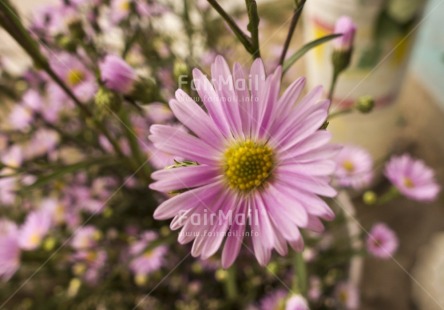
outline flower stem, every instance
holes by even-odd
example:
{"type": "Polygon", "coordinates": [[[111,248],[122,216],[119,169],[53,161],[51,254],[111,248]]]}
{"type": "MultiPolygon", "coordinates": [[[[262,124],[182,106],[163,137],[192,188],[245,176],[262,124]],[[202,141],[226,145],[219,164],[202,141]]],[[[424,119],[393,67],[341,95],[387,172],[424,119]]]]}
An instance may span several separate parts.
{"type": "Polygon", "coordinates": [[[251,51],[253,58],[259,58],[260,56],[259,33],[259,25],[260,19],[258,13],[256,0],[245,0],[246,2],[247,10],[249,18],[249,20],[248,29],[251,34],[251,51]]]}
{"type": "Polygon", "coordinates": [[[293,35],[295,30],[298,22],[302,13],[306,0],[295,0],[295,6],[296,4],[294,11],[289,30],[283,49],[280,59],[279,64],[283,66],[293,35]]]}
{"type": "Polygon", "coordinates": [[[378,199],[377,204],[378,205],[382,205],[387,203],[400,196],[400,192],[398,190],[395,186],[392,186],[389,190],[378,199]]]}
{"type": "Polygon", "coordinates": [[[234,265],[227,270],[227,276],[224,282],[225,286],[225,289],[227,297],[230,301],[236,301],[237,299],[237,293],[236,274],[236,269],[234,265]]]}
{"type": "Polygon", "coordinates": [[[140,165],[144,165],[142,169],[143,177],[148,183],[150,180],[150,170],[147,165],[144,164],[146,160],[142,152],[134,130],[132,124],[130,120],[127,112],[125,108],[121,109],[120,116],[123,123],[123,129],[125,133],[129,143],[133,156],[136,160],[137,164],[136,165],[137,168],[140,165]]]}
{"type": "Polygon", "coordinates": [[[307,292],[307,276],[306,263],[302,255],[302,252],[295,252],[293,263],[294,263],[294,273],[292,289],[295,293],[299,293],[303,295],[304,296],[306,296],[307,292]]]}
{"type": "Polygon", "coordinates": [[[230,15],[221,7],[217,1],[218,0],[207,0],[209,3],[219,14],[226,22],[231,29],[239,40],[244,46],[249,53],[253,54],[254,52],[252,45],[251,39],[242,31],[230,15]]]}
{"type": "MultiPolygon", "coordinates": [[[[356,211],[354,206],[349,196],[346,191],[342,191],[338,194],[336,203],[343,211],[345,216],[346,224],[352,252],[357,253],[362,250],[364,246],[361,237],[355,238],[360,235],[361,229],[360,223],[356,217],[356,211]]],[[[359,286],[361,280],[363,267],[363,259],[362,255],[353,255],[350,260],[349,273],[349,281],[355,285],[359,286]]]]}
{"type": "Polygon", "coordinates": [[[339,72],[336,72],[338,71],[334,69],[333,71],[332,80],[330,86],[330,88],[328,98],[331,102],[333,99],[333,97],[337,82],[339,76],[339,72]]]}
{"type": "Polygon", "coordinates": [[[334,112],[329,115],[328,119],[329,121],[339,116],[344,115],[350,113],[355,109],[351,108],[344,108],[346,109],[339,110],[334,112]]]}

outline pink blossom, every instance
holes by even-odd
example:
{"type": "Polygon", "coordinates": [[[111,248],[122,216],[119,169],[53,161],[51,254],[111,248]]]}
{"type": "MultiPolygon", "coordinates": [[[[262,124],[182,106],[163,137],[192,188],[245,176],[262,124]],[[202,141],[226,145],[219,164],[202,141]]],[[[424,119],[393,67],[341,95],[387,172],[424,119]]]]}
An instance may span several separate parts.
{"type": "Polygon", "coordinates": [[[133,90],[135,82],[137,77],[136,73],[132,67],[121,58],[117,56],[113,55],[107,55],[103,61],[99,65],[101,74],[101,78],[105,84],[106,87],[117,92],[124,94],[129,94],[133,90]]]}
{"type": "Polygon", "coordinates": [[[18,237],[20,248],[27,250],[34,250],[38,248],[49,231],[51,227],[52,223],[51,215],[47,212],[43,210],[35,211],[28,214],[24,224],[20,228],[18,233],[18,237]]]}
{"type": "Polygon", "coordinates": [[[194,84],[207,110],[203,109],[181,89],[176,92],[176,98],[170,101],[170,106],[177,119],[189,129],[192,134],[172,126],[152,125],[150,139],[158,150],[178,156],[199,164],[156,171],[151,177],[156,181],[150,185],[151,189],[166,193],[188,189],[161,204],[154,213],[154,217],[159,220],[173,218],[172,229],[182,228],[178,241],[183,244],[194,242],[191,253],[195,257],[201,256],[204,260],[211,256],[224,244],[222,254],[222,265],[227,268],[234,262],[239,253],[246,229],[250,229],[254,253],[259,263],[264,266],[269,262],[273,248],[281,255],[288,254],[288,244],[297,251],[302,251],[304,244],[300,229],[322,232],[324,227],[320,219],[333,220],[334,213],[320,196],[335,197],[336,191],[330,186],[330,175],[334,172],[337,147],[329,144],[331,136],[327,131],[319,129],[327,118],[330,102],[321,98],[323,88],[317,87],[304,98],[299,99],[305,83],[304,78],[296,79],[280,97],[282,70],[279,66],[268,78],[261,59],[256,59],[251,68],[249,83],[240,65],[236,63],[231,73],[225,58],[218,56],[212,66],[212,82],[198,69],[193,70],[194,84]],[[230,217],[241,219],[234,225],[229,225],[230,220],[221,220],[216,223],[194,224],[193,217],[203,218],[209,206],[219,219],[230,217]]]}
{"type": "Polygon", "coordinates": [[[386,225],[382,223],[376,223],[372,228],[367,239],[367,251],[376,257],[386,259],[392,257],[396,251],[398,247],[398,239],[395,233],[386,225]]]}
{"type": "Polygon", "coordinates": [[[360,298],[358,288],[354,285],[352,283],[346,282],[341,282],[336,288],[335,294],[339,304],[346,309],[352,310],[359,309],[360,302],[360,298]]]}
{"type": "Polygon", "coordinates": [[[433,201],[439,195],[440,188],[435,179],[434,171],[430,167],[426,166],[424,162],[413,158],[406,154],[405,155],[393,157],[386,165],[385,170],[385,175],[402,194],[411,199],[419,201],[433,201]]]}
{"type": "Polygon", "coordinates": [[[341,187],[351,187],[357,190],[369,185],[373,177],[373,161],[370,154],[364,149],[357,146],[348,145],[343,147],[335,159],[337,166],[334,176],[341,187]]]}

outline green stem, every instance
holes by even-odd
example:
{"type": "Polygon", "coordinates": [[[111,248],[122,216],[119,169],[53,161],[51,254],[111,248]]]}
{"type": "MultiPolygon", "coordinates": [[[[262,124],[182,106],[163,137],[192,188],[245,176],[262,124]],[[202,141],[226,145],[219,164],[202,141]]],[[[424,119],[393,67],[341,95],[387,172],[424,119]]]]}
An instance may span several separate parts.
{"type": "Polygon", "coordinates": [[[333,70],[332,80],[330,86],[329,94],[328,97],[330,101],[332,101],[337,82],[339,76],[339,72],[336,71],[338,70],[333,70]]]}
{"type": "MultiPolygon", "coordinates": [[[[127,112],[124,107],[123,109],[121,109],[120,117],[124,125],[123,129],[128,140],[133,156],[136,160],[136,166],[142,165],[145,163],[146,159],[143,154],[141,150],[133,127],[127,112]]],[[[150,179],[150,170],[148,166],[144,165],[142,169],[143,177],[148,183],[150,179]]]]}
{"type": "Polygon", "coordinates": [[[193,45],[193,38],[194,34],[193,27],[189,14],[189,0],[184,0],[184,7],[183,16],[184,24],[188,39],[189,58],[192,59],[194,58],[193,45]]]}
{"type": "Polygon", "coordinates": [[[386,193],[379,198],[376,204],[378,205],[382,205],[387,203],[398,197],[399,197],[400,193],[396,187],[394,186],[392,186],[386,193]]]}
{"type": "Polygon", "coordinates": [[[245,0],[246,2],[247,10],[249,18],[249,20],[248,29],[251,34],[251,44],[252,52],[251,50],[252,55],[255,59],[260,57],[259,30],[259,25],[260,19],[258,13],[256,0],[245,0]]]}
{"type": "Polygon", "coordinates": [[[236,274],[236,269],[234,265],[227,270],[227,276],[224,283],[225,283],[225,287],[227,298],[231,301],[236,301],[237,299],[237,293],[236,274]]]}
{"type": "Polygon", "coordinates": [[[286,40],[284,44],[283,50],[280,58],[279,65],[283,65],[294,33],[298,22],[302,13],[306,0],[297,1],[297,0],[295,2],[296,6],[294,10],[293,16],[291,22],[286,40]]]}
{"type": "Polygon", "coordinates": [[[252,45],[251,39],[242,31],[233,19],[219,4],[216,0],[207,0],[209,3],[219,14],[227,23],[228,25],[235,34],[236,36],[239,40],[244,46],[249,53],[253,54],[254,52],[252,45]]]}
{"type": "Polygon", "coordinates": [[[295,252],[294,261],[293,260],[294,266],[294,273],[292,290],[296,293],[299,293],[306,297],[307,291],[307,275],[306,264],[301,252],[295,252]]]}
{"type": "Polygon", "coordinates": [[[354,108],[347,108],[331,113],[328,118],[329,121],[336,117],[350,113],[354,111],[354,108]]]}

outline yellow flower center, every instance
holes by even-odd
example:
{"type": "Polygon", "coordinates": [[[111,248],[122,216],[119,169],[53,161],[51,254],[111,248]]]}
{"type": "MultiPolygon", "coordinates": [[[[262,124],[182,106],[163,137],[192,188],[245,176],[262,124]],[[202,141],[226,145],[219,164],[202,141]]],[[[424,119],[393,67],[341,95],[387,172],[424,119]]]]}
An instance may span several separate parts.
{"type": "Polygon", "coordinates": [[[149,259],[147,258],[151,258],[153,255],[153,251],[149,250],[147,250],[143,253],[143,257],[149,259]]]}
{"type": "Polygon", "coordinates": [[[405,179],[404,177],[404,183],[405,187],[410,188],[414,188],[415,186],[415,185],[411,178],[406,177],[405,179]]]}
{"type": "Polygon", "coordinates": [[[131,5],[130,1],[122,1],[120,4],[119,8],[121,8],[119,9],[125,12],[129,11],[131,7],[131,5]]]}
{"type": "Polygon", "coordinates": [[[348,295],[346,291],[342,291],[340,292],[338,297],[340,301],[344,304],[347,303],[348,299],[348,295]]]}
{"type": "Polygon", "coordinates": [[[41,240],[41,236],[38,234],[31,234],[29,238],[30,245],[31,244],[35,246],[38,246],[40,244],[41,240]]]}
{"type": "Polygon", "coordinates": [[[76,86],[81,83],[84,79],[85,78],[85,74],[80,70],[76,69],[71,69],[68,73],[67,77],[67,81],[69,85],[73,87],[76,86]]]}
{"type": "Polygon", "coordinates": [[[263,185],[270,177],[274,166],[274,157],[273,150],[267,145],[256,143],[250,140],[246,140],[227,149],[224,155],[224,173],[229,186],[234,189],[244,192],[248,192],[263,185]]]}
{"type": "Polygon", "coordinates": [[[347,160],[345,161],[344,161],[342,165],[345,170],[349,173],[353,173],[355,169],[355,167],[353,163],[351,161],[347,160]]]}

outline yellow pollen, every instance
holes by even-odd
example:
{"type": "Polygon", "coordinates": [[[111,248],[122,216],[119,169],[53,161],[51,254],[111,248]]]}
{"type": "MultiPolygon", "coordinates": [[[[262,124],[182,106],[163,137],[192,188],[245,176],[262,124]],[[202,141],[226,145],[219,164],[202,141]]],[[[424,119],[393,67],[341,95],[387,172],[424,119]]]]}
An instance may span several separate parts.
{"type": "Polygon", "coordinates": [[[405,179],[404,177],[404,183],[405,187],[410,188],[414,188],[415,186],[415,185],[411,178],[406,177],[405,179]]]}
{"type": "Polygon", "coordinates": [[[119,4],[121,5],[119,6],[121,10],[126,12],[130,10],[131,6],[130,5],[130,1],[123,1],[119,4]]]}
{"type": "Polygon", "coordinates": [[[274,156],[273,151],[269,146],[256,143],[250,140],[246,140],[227,149],[224,156],[224,168],[225,176],[231,188],[244,192],[248,192],[263,185],[270,177],[274,166],[274,156]]]}
{"type": "Polygon", "coordinates": [[[41,239],[40,235],[36,234],[33,234],[31,235],[29,240],[31,244],[36,246],[40,244],[41,240],[41,239]]]}
{"type": "Polygon", "coordinates": [[[344,161],[342,165],[345,170],[349,173],[350,173],[354,172],[355,168],[354,164],[350,161],[346,160],[348,161],[344,161]]]}
{"type": "Polygon", "coordinates": [[[342,291],[338,294],[340,295],[338,296],[340,301],[345,304],[347,302],[348,298],[347,292],[346,291],[342,291]]]}
{"type": "Polygon", "coordinates": [[[76,69],[71,69],[68,73],[67,77],[67,81],[70,86],[76,86],[81,83],[84,79],[85,77],[84,73],[80,70],[76,69]]]}
{"type": "Polygon", "coordinates": [[[151,258],[153,254],[153,251],[149,250],[147,250],[143,253],[143,257],[146,258],[151,258]]]}

